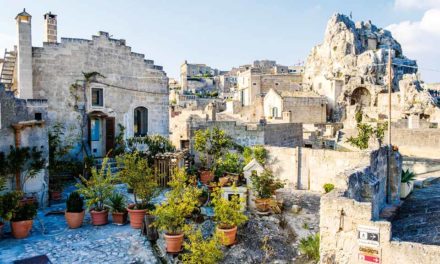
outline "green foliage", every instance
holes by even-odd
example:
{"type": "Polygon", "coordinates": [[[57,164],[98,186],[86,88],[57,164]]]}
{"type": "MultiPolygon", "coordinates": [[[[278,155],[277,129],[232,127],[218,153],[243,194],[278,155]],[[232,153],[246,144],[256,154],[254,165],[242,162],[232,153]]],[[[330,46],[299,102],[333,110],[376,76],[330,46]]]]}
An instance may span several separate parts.
{"type": "Polygon", "coordinates": [[[230,200],[227,199],[222,196],[222,192],[221,188],[217,188],[213,194],[212,203],[214,207],[214,218],[217,223],[218,227],[224,229],[230,229],[240,225],[246,222],[248,218],[241,210],[241,200],[238,194],[232,196],[230,200]]]}
{"type": "Polygon", "coordinates": [[[266,169],[258,176],[257,174],[253,174],[251,175],[252,189],[256,192],[256,196],[259,198],[270,198],[274,194],[276,190],[284,187],[285,183],[273,175],[272,171],[266,169]]]}
{"type": "Polygon", "coordinates": [[[385,133],[386,128],[387,130],[387,123],[381,123],[383,124],[378,123],[376,128],[374,128],[370,125],[365,123],[358,123],[357,125],[358,135],[355,137],[351,137],[347,139],[347,142],[351,144],[351,145],[363,150],[363,149],[367,149],[369,146],[369,142],[370,139],[373,134],[381,147],[383,140],[385,133]]]}
{"type": "Polygon", "coordinates": [[[238,154],[234,153],[230,153],[228,152],[218,160],[215,164],[215,175],[218,177],[222,176],[226,172],[239,174],[243,172],[244,165],[238,154]]]}
{"type": "Polygon", "coordinates": [[[83,211],[84,202],[81,196],[80,196],[78,192],[72,192],[69,196],[66,202],[66,206],[67,212],[74,212],[79,213],[83,211]]]}
{"type": "Polygon", "coordinates": [[[194,264],[215,264],[219,262],[223,257],[223,253],[221,249],[220,239],[216,233],[211,238],[207,239],[203,238],[201,230],[193,230],[187,235],[189,241],[185,241],[184,247],[188,252],[183,254],[182,257],[183,263],[194,264]]]}
{"type": "Polygon", "coordinates": [[[17,208],[16,209],[12,218],[11,221],[16,222],[18,221],[31,220],[37,215],[37,205],[35,204],[30,204],[26,203],[26,204],[21,205],[17,208]]]}
{"type": "Polygon", "coordinates": [[[141,137],[137,137],[131,138],[127,140],[128,147],[131,149],[134,149],[135,144],[146,144],[148,147],[148,152],[146,156],[150,165],[153,165],[154,161],[154,156],[160,153],[171,152],[175,150],[175,148],[172,144],[170,140],[160,135],[147,135],[149,136],[141,137]]]}
{"type": "Polygon", "coordinates": [[[357,123],[358,124],[362,122],[363,118],[363,113],[360,109],[360,111],[357,111],[355,114],[355,119],[357,123]]]}
{"type": "Polygon", "coordinates": [[[135,202],[135,209],[143,209],[147,208],[150,201],[158,192],[158,186],[156,177],[153,170],[149,165],[147,160],[141,156],[137,151],[132,153],[127,153],[116,158],[118,165],[121,169],[119,173],[119,179],[126,183],[129,187],[133,189],[134,198],[135,202]],[[137,199],[140,198],[140,201],[137,199]]]}
{"type": "Polygon", "coordinates": [[[378,140],[379,146],[381,146],[385,135],[385,134],[386,129],[387,131],[388,125],[387,123],[378,123],[376,128],[373,131],[374,134],[377,140],[378,140]]]}
{"type": "Polygon", "coordinates": [[[109,158],[104,158],[102,166],[99,170],[95,167],[91,169],[91,176],[88,180],[80,175],[81,183],[76,184],[79,193],[83,195],[87,200],[86,205],[89,209],[93,209],[97,211],[105,210],[108,198],[112,195],[114,187],[113,184],[115,180],[111,172],[110,168],[107,164],[109,158]]]}
{"type": "Polygon", "coordinates": [[[415,176],[416,176],[414,172],[410,172],[408,168],[407,170],[402,170],[401,177],[401,183],[410,183],[410,182],[415,180],[415,176]]]}
{"type": "Polygon", "coordinates": [[[19,206],[20,204],[20,200],[23,196],[23,193],[18,191],[12,191],[14,192],[9,192],[2,195],[0,195],[0,218],[7,221],[11,220],[14,215],[15,211],[19,206]]]}
{"type": "Polygon", "coordinates": [[[261,145],[255,145],[257,146],[249,147],[245,147],[243,153],[245,164],[248,164],[251,160],[255,158],[260,164],[264,166],[266,162],[267,158],[267,150],[261,145]]]}
{"type": "Polygon", "coordinates": [[[311,235],[306,238],[302,238],[300,241],[299,248],[302,254],[306,255],[309,259],[316,261],[319,261],[320,255],[319,256],[320,238],[319,233],[314,234],[316,235],[311,235]]]}
{"type": "Polygon", "coordinates": [[[209,164],[208,160],[213,162],[218,161],[220,157],[226,153],[228,149],[232,147],[233,143],[232,139],[222,130],[217,127],[210,129],[208,128],[204,130],[197,130],[195,133],[195,142],[194,146],[195,150],[199,152],[200,159],[203,167],[211,167],[216,164],[209,164]]]}
{"type": "Polygon", "coordinates": [[[330,192],[335,188],[334,184],[328,183],[324,184],[323,186],[325,193],[329,193],[330,192]]]}
{"type": "Polygon", "coordinates": [[[82,72],[83,75],[86,81],[86,82],[90,82],[93,79],[97,77],[107,78],[105,76],[98,72],[94,71],[91,72],[82,72]]]}
{"type": "Polygon", "coordinates": [[[126,148],[126,144],[124,139],[125,127],[122,125],[118,123],[119,132],[117,136],[115,138],[115,146],[113,151],[113,155],[117,156],[122,154],[124,153],[126,148]]]}
{"type": "Polygon", "coordinates": [[[126,205],[127,207],[125,196],[119,193],[114,193],[109,199],[109,205],[111,208],[113,212],[122,213],[126,212],[126,205]]]}
{"type": "Polygon", "coordinates": [[[154,224],[157,228],[166,232],[169,234],[178,234],[184,231],[185,227],[185,217],[192,213],[199,203],[198,198],[201,194],[201,190],[189,183],[189,178],[184,169],[174,171],[169,185],[172,189],[166,195],[167,201],[156,208],[152,214],[156,216],[156,220],[154,224]]]}

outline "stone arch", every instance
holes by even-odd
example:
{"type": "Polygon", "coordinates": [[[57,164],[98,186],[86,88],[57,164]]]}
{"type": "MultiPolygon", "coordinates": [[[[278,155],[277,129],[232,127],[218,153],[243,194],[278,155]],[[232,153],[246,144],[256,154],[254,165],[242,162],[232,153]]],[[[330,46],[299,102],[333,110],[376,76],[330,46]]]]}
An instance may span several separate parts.
{"type": "Polygon", "coordinates": [[[350,105],[359,105],[362,107],[367,107],[371,105],[372,100],[370,91],[367,88],[363,87],[359,87],[355,89],[354,89],[350,97],[350,105]]]}

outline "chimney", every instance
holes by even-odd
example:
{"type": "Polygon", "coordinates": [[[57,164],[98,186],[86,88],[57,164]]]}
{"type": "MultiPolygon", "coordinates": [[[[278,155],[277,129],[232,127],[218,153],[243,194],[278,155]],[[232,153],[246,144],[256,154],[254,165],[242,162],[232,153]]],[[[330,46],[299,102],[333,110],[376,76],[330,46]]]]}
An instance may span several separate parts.
{"type": "Polygon", "coordinates": [[[57,43],[57,15],[51,13],[51,12],[44,14],[44,19],[45,23],[44,25],[45,29],[44,34],[44,42],[51,43],[57,43]]]}
{"type": "Polygon", "coordinates": [[[17,83],[18,97],[22,99],[33,99],[33,93],[32,60],[32,47],[31,24],[31,16],[24,8],[23,12],[19,13],[16,17],[18,36],[17,61],[16,68],[17,66],[17,83]]]}

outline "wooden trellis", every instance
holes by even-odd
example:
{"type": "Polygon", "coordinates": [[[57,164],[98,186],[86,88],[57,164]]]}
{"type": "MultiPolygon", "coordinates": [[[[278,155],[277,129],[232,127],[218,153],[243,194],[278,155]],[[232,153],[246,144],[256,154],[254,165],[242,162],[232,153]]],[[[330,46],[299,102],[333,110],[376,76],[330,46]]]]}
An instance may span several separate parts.
{"type": "Polygon", "coordinates": [[[168,187],[168,182],[170,181],[173,171],[177,168],[181,168],[185,167],[185,163],[186,152],[182,151],[176,152],[170,152],[157,154],[154,158],[154,166],[158,179],[158,183],[160,187],[168,187]]]}

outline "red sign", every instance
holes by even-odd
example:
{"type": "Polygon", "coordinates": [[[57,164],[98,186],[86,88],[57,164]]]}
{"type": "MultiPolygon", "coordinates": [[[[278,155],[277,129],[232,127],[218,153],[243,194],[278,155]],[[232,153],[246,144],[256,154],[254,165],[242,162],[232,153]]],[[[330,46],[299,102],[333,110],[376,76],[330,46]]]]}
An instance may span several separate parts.
{"type": "Polygon", "coordinates": [[[362,254],[359,254],[359,259],[365,261],[365,262],[374,263],[380,263],[380,258],[376,256],[373,256],[364,254],[360,253],[362,254]]]}

